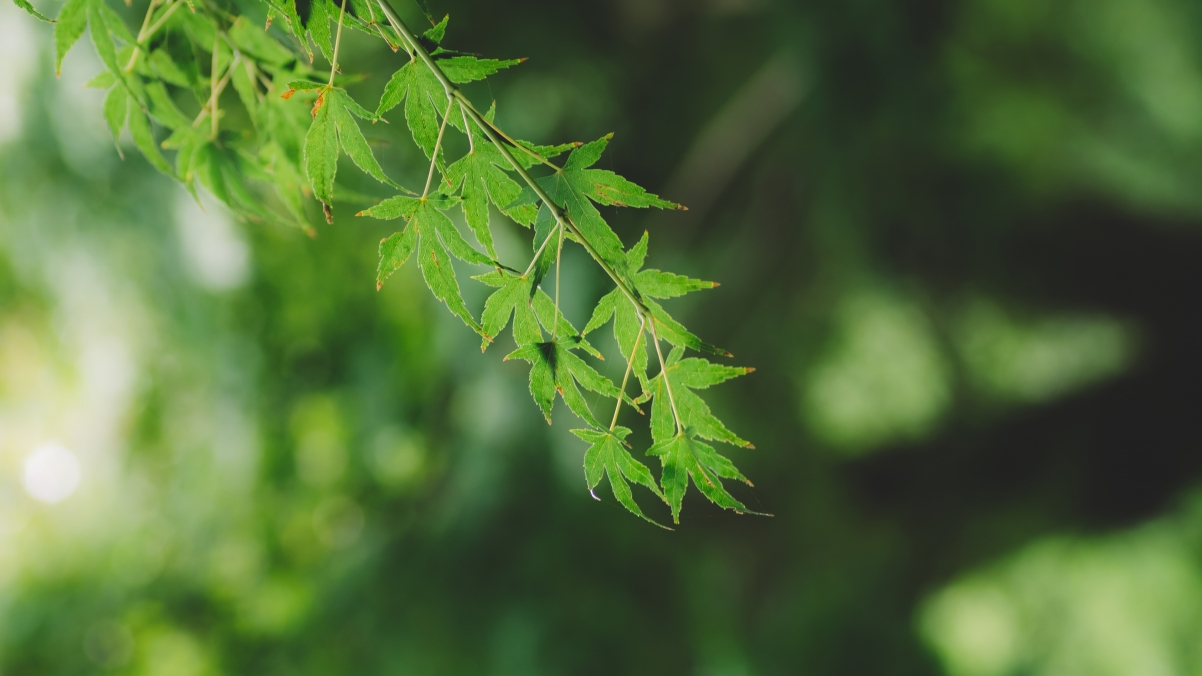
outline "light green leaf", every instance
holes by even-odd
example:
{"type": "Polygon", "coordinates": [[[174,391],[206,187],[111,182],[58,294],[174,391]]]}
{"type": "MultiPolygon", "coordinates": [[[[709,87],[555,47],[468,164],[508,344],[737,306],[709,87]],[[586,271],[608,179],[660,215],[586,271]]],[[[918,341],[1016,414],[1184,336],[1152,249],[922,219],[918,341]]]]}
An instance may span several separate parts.
{"type": "Polygon", "coordinates": [[[110,71],[104,70],[83,85],[87,88],[105,90],[109,89],[117,83],[116,77],[110,71]]]}
{"type": "Polygon", "coordinates": [[[381,182],[394,187],[400,187],[385,175],[352,114],[371,119],[375,118],[351,99],[345,90],[335,88],[328,91],[326,105],[331,107],[330,114],[338,130],[338,136],[344,151],[361,170],[381,182]]]}
{"type": "Polygon", "coordinates": [[[648,455],[659,457],[662,464],[661,482],[665,496],[671,508],[674,522],[678,523],[684,496],[691,476],[694,485],[710,500],[721,507],[747,513],[746,507],[727,492],[723,486],[720,477],[729,475],[734,468],[726,459],[716,454],[711,447],[684,434],[678,434],[656,444],[647,451],[648,455]]]}
{"type": "Polygon", "coordinates": [[[438,60],[437,64],[450,81],[457,84],[462,84],[482,80],[498,71],[521,63],[523,59],[500,60],[496,59],[482,59],[472,56],[463,55],[438,60]]]}
{"type": "Polygon", "coordinates": [[[616,427],[611,433],[588,429],[577,429],[572,432],[591,445],[584,455],[584,466],[588,490],[596,497],[593,490],[607,474],[610,485],[617,501],[636,515],[656,525],[661,525],[645,515],[634,499],[627,480],[643,485],[653,491],[661,500],[665,499],[647,467],[633,458],[625,447],[624,441],[631,431],[624,427],[616,427]]]}
{"type": "Polygon", "coordinates": [[[50,23],[54,23],[54,20],[50,19],[39,12],[26,0],[14,0],[15,5],[24,10],[34,17],[44,22],[50,23]]]}
{"type": "Polygon", "coordinates": [[[553,324],[558,323],[554,334],[575,341],[574,345],[579,347],[598,359],[603,359],[602,354],[586,340],[582,337],[572,324],[564,316],[561,311],[557,314],[554,300],[546,293],[540,289],[535,289],[532,304],[539,321],[546,330],[551,331],[553,324]]]}
{"type": "Polygon", "coordinates": [[[651,380],[652,408],[652,438],[657,443],[664,441],[675,433],[675,424],[671,411],[670,402],[674,401],[683,426],[691,429],[696,436],[705,439],[720,441],[747,448],[753,448],[752,444],[732,432],[714,416],[706,403],[693,390],[707,387],[753,371],[753,369],[721,366],[698,358],[680,360],[680,350],[674,350],[670,358],[665,372],[672,391],[669,397],[662,372],[651,380]]]}
{"type": "Polygon", "coordinates": [[[377,276],[377,291],[381,288],[384,281],[403,265],[411,255],[416,247],[418,238],[417,228],[407,227],[403,231],[395,233],[381,241],[379,249],[379,262],[377,276]]]}
{"type": "Polygon", "coordinates": [[[103,106],[104,116],[114,140],[118,142],[122,129],[125,128],[128,109],[129,96],[123,87],[113,87],[106,95],[103,106]]]}
{"type": "Polygon", "coordinates": [[[714,288],[717,283],[695,279],[653,269],[638,272],[634,279],[636,287],[641,294],[655,298],[665,299],[681,296],[693,291],[714,288]]]}
{"type": "Polygon", "coordinates": [[[578,388],[577,383],[590,390],[609,397],[619,397],[619,391],[608,379],[598,373],[570,351],[581,346],[577,338],[557,338],[554,342],[535,343],[521,346],[504,359],[521,359],[531,363],[531,392],[550,425],[555,392],[559,393],[571,411],[595,428],[602,428],[578,388]]]}
{"type": "MultiPolygon", "coordinates": [[[[376,112],[378,118],[404,101],[406,121],[415,141],[422,149],[428,158],[432,156],[438,138],[441,115],[447,110],[448,98],[442,85],[425,64],[417,60],[411,60],[395,73],[386,85],[376,112]]],[[[456,122],[459,111],[452,109],[450,123],[462,126],[462,121],[456,122]]]]}
{"type": "Polygon", "coordinates": [[[600,157],[611,136],[607,136],[575,149],[569,157],[562,170],[539,180],[540,184],[552,199],[566,210],[587,241],[603,260],[621,276],[627,275],[627,262],[621,241],[601,216],[594,204],[642,207],[677,208],[675,204],[661,199],[638,186],[606,170],[589,169],[600,157]]]}
{"type": "MultiPolygon", "coordinates": [[[[488,340],[493,339],[472,316],[462,298],[446,242],[451,241],[455,250],[464,247],[486,261],[485,257],[469,247],[442,210],[454,203],[443,198],[417,198],[397,196],[359,214],[387,219],[401,217],[409,220],[405,231],[384,240],[380,248],[380,262],[377,275],[377,287],[407,260],[416,247],[418,254],[418,263],[426,283],[437,299],[445,303],[450,311],[488,340]]],[[[460,250],[456,255],[468,255],[460,250]]]]}
{"type": "MultiPolygon", "coordinates": [[[[473,126],[471,130],[473,142],[470,152],[449,166],[444,175],[462,195],[465,218],[479,242],[484,245],[492,257],[496,257],[489,222],[489,212],[488,205],[490,201],[503,211],[521,194],[521,186],[502,169],[508,167],[508,162],[494,146],[486,140],[477,127],[473,126]]],[[[528,226],[534,214],[533,209],[518,208],[509,211],[512,218],[528,226]]]]}
{"type": "MultiPolygon", "coordinates": [[[[507,326],[511,315],[515,316],[513,329],[514,339],[518,345],[542,342],[542,335],[531,304],[531,279],[497,272],[491,274],[499,276],[502,286],[487,299],[481,318],[481,322],[486,334],[495,337],[507,326]]],[[[486,348],[489,341],[482,342],[482,350],[486,348]]]]}
{"type": "Polygon", "coordinates": [[[306,27],[323,56],[329,61],[333,59],[333,43],[330,22],[338,20],[339,8],[334,6],[331,0],[311,0],[310,13],[306,27]]]}
{"type": "MultiPolygon", "coordinates": [[[[445,15],[443,19],[425,32],[421,37],[435,45],[439,45],[445,37],[445,33],[449,20],[449,15],[445,15]]],[[[422,3],[423,10],[429,19],[429,12],[422,3]]]]}
{"type": "Polygon", "coordinates": [[[332,223],[332,213],[330,209],[334,199],[333,190],[337,167],[338,145],[338,129],[332,118],[331,109],[321,97],[318,104],[312,123],[306,135],[304,151],[306,173],[313,188],[314,194],[325,206],[327,221],[332,223]]]}
{"type": "Polygon", "coordinates": [[[429,203],[425,202],[419,208],[410,222],[410,227],[418,227],[419,243],[419,264],[428,287],[439,300],[447,304],[449,310],[465,322],[468,326],[482,335],[488,336],[473,317],[463,301],[450,258],[441,240],[431,232],[431,221],[437,222],[437,218],[447,218],[429,203]]]}
{"type": "Polygon", "coordinates": [[[130,95],[127,104],[129,110],[128,121],[131,136],[136,146],[153,166],[165,174],[174,178],[175,174],[171,167],[163,157],[155,140],[149,117],[130,95]]]}
{"type": "Polygon", "coordinates": [[[65,56],[70,49],[80,38],[88,23],[87,9],[92,0],[67,0],[60,11],[56,21],[54,32],[55,52],[55,74],[61,74],[61,65],[65,56]]]}
{"type": "MultiPolygon", "coordinates": [[[[238,17],[227,31],[228,36],[241,51],[264,63],[278,67],[296,58],[294,54],[274,39],[261,26],[254,24],[245,17],[238,17]]],[[[291,3],[281,3],[284,7],[288,7],[291,3]]]]}
{"type": "Polygon", "coordinates": [[[305,140],[305,166],[316,197],[322,202],[325,207],[328,222],[332,222],[332,213],[330,209],[334,200],[334,184],[337,168],[337,159],[340,146],[358,167],[381,182],[397,187],[395,183],[384,174],[351,113],[371,118],[369,113],[351,99],[344,89],[336,88],[323,88],[314,106],[313,120],[305,140]]]}

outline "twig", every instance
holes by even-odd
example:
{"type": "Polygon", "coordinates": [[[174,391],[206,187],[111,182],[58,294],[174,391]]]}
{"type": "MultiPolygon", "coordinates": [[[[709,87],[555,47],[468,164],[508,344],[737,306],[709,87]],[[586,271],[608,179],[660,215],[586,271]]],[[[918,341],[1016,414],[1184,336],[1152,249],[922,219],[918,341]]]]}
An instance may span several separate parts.
{"type": "Polygon", "coordinates": [[[633,360],[639,348],[641,340],[644,334],[645,322],[640,315],[640,328],[629,357],[627,360],[628,364],[623,378],[613,417],[609,429],[611,433],[616,426],[629,377],[632,371],[633,365],[633,360]]]}

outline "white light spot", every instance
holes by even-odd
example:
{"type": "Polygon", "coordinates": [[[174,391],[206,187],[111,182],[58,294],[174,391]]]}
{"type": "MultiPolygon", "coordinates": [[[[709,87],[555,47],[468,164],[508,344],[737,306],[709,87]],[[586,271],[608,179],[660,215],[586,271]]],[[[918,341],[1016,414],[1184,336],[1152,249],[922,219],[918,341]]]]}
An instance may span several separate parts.
{"type": "Polygon", "coordinates": [[[213,291],[223,291],[239,287],[247,281],[250,269],[250,251],[240,232],[235,226],[225,207],[216,200],[203,196],[203,210],[186,191],[180,190],[176,201],[175,215],[184,255],[193,278],[200,286],[213,291]]]}
{"type": "Polygon", "coordinates": [[[23,472],[23,481],[26,491],[35,499],[50,504],[61,502],[75,492],[79,485],[82,477],[82,468],[76,455],[59,443],[49,442],[38,447],[25,458],[23,472]]]}

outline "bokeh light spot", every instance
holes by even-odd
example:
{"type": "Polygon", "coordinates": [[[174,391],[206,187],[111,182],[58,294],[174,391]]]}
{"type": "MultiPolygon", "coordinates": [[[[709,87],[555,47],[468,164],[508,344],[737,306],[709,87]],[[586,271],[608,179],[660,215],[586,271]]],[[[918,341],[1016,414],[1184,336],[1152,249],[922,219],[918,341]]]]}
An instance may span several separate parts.
{"type": "Polygon", "coordinates": [[[23,482],[26,490],[30,496],[44,503],[53,504],[63,501],[76,491],[82,479],[82,467],[76,455],[59,443],[49,442],[38,447],[25,458],[23,470],[23,482]]]}

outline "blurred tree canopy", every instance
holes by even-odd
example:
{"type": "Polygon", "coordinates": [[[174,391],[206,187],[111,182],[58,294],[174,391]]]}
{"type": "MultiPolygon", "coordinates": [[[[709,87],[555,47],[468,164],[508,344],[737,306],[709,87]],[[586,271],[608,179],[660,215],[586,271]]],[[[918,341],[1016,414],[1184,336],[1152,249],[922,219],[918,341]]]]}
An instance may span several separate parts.
{"type": "MultiPolygon", "coordinates": [[[[716,392],[713,408],[756,439],[739,464],[758,484],[735,495],[772,518],[738,516],[698,502],[679,531],[665,534],[584,490],[583,445],[561,425],[548,428],[524,392],[526,368],[479,354],[475,338],[431,302],[412,268],[375,294],[375,246],[389,226],[345,219],[310,239],[298,231],[237,222],[206,197],[201,205],[127,149],[121,161],[101,116],[101,93],[82,87],[100,68],[89,44],[76,46],[56,80],[49,31],[9,4],[0,5],[0,557],[0,674],[651,674],[1201,674],[1202,519],[1192,492],[1202,476],[1198,288],[1202,288],[1202,6],[1183,0],[910,0],[886,4],[854,0],[638,0],[565,2],[446,0],[431,9],[453,13],[455,48],[531,59],[472,94],[497,99],[501,125],[537,143],[615,135],[606,166],[691,209],[683,214],[620,213],[613,223],[627,245],[648,230],[664,267],[723,283],[702,306],[682,302],[682,319],[759,371],[716,392]]],[[[380,44],[346,33],[343,55],[368,101],[380,92],[397,58],[380,44]]],[[[565,312],[579,327],[604,280],[583,271],[565,285],[565,312]]],[[[426,171],[421,151],[409,145],[390,153],[396,178],[426,171]]],[[[145,8],[115,6],[131,23],[145,8]]],[[[415,25],[417,6],[396,6],[415,25]]],[[[521,246],[511,231],[497,248],[521,246]]]]}

